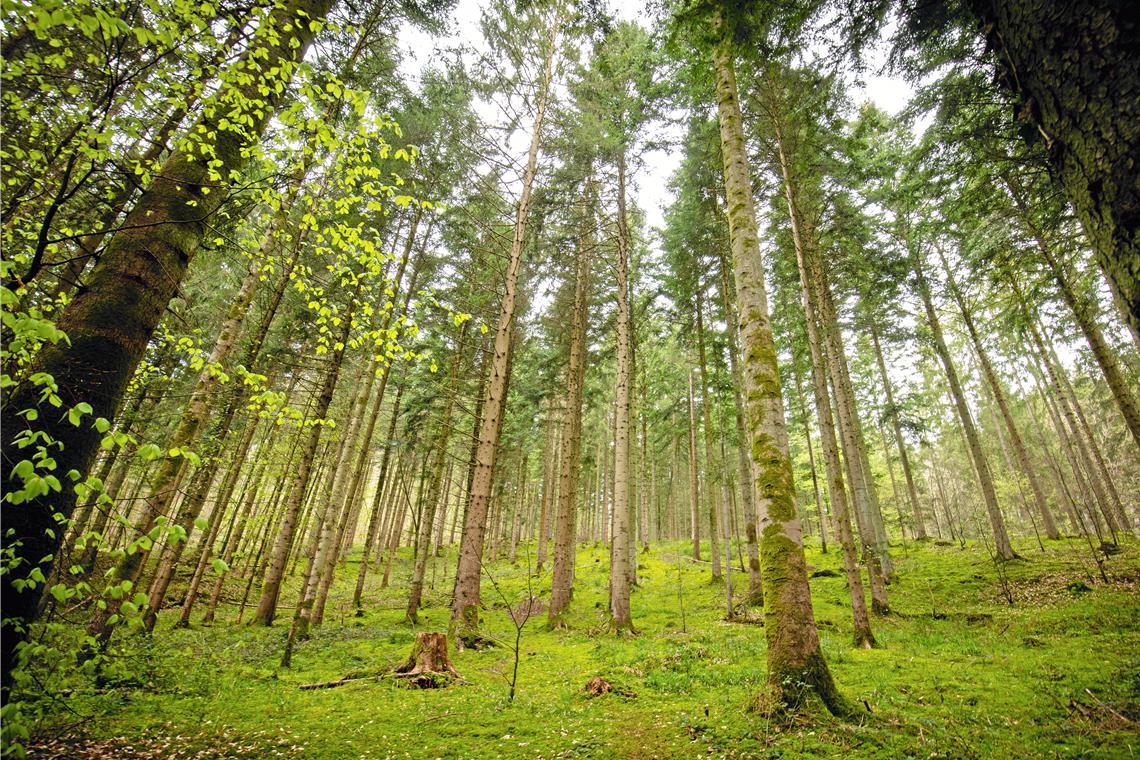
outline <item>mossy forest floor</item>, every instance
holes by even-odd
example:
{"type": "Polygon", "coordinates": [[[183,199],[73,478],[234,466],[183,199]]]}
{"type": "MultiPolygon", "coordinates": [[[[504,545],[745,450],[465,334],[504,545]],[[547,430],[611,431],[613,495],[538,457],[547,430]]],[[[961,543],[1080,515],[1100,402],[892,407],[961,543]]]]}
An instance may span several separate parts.
{"type": "MultiPolygon", "coordinates": [[[[880,648],[868,651],[851,648],[849,602],[836,553],[809,549],[814,603],[826,657],[843,692],[865,710],[857,724],[815,714],[784,724],[748,709],[765,678],[764,629],[758,624],[724,622],[724,586],[710,584],[707,566],[679,560],[687,543],[655,545],[639,557],[640,584],[632,601],[639,636],[618,639],[604,629],[608,555],[601,546],[581,549],[570,629],[547,632],[545,614],[530,621],[523,634],[516,700],[507,703],[514,631],[501,597],[484,581],[485,628],[504,645],[487,651],[452,652],[453,663],[466,682],[443,689],[415,691],[385,679],[357,681],[334,689],[303,691],[297,686],[398,664],[408,656],[416,630],[402,623],[407,556],[393,570],[391,588],[379,589],[379,575],[369,576],[366,616],[356,619],[349,608],[357,564],[340,573],[323,627],[298,648],[291,670],[278,668],[291,610],[272,629],[233,625],[237,608],[227,606],[215,626],[172,631],[176,609],[163,612],[153,638],[128,633],[115,638],[125,679],[118,687],[99,690],[75,675],[62,678],[71,711],[58,710],[32,745],[32,757],[556,758],[799,757],[902,758],[1140,757],[1140,544],[1129,542],[1106,565],[1111,583],[1102,582],[1083,541],[1049,543],[1044,553],[1028,540],[1016,546],[1025,559],[1006,566],[1013,606],[1006,602],[996,569],[982,546],[896,544],[897,579],[890,587],[893,615],[873,621],[880,648]],[[608,680],[615,691],[593,698],[583,688],[594,675],[608,680]]],[[[419,630],[446,630],[453,554],[437,560],[419,630]]],[[[516,565],[504,560],[488,566],[506,598],[515,603],[527,595],[525,553],[516,565]]],[[[535,594],[548,598],[550,570],[534,579],[535,594]]]]}

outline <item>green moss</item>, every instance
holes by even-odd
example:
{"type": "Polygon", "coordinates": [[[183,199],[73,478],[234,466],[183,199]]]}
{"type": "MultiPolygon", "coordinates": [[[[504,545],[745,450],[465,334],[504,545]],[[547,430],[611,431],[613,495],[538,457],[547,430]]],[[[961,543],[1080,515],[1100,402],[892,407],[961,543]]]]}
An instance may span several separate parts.
{"type": "MultiPolygon", "coordinates": [[[[750,711],[767,682],[765,627],[724,622],[722,591],[707,585],[707,568],[681,561],[685,627],[678,606],[678,557],[687,555],[688,542],[661,543],[639,559],[639,586],[631,599],[641,636],[616,638],[606,631],[607,568],[605,547],[579,550],[574,604],[563,616],[570,628],[547,632],[544,615],[530,620],[522,636],[517,700],[509,705],[505,680],[513,661],[514,629],[501,602],[486,598],[480,631],[505,645],[488,650],[453,652],[453,663],[466,683],[447,689],[405,689],[383,678],[326,690],[300,691],[297,685],[339,679],[354,672],[377,673],[406,660],[416,631],[402,624],[406,588],[380,588],[378,575],[367,576],[364,618],[353,618],[354,572],[336,579],[323,624],[296,648],[291,670],[277,670],[285,629],[236,626],[236,608],[221,607],[216,626],[171,630],[179,610],[163,610],[153,637],[122,635],[112,647],[131,654],[115,664],[123,687],[98,691],[78,673],[59,673],[44,684],[54,695],[73,689],[68,706],[96,718],[82,724],[88,735],[122,749],[166,746],[165,755],[184,758],[200,751],[236,757],[473,757],[637,757],[752,756],[884,758],[893,757],[1118,757],[1138,748],[1133,727],[1115,718],[1097,700],[1126,716],[1135,716],[1140,699],[1140,600],[1126,581],[1108,587],[1086,572],[1087,552],[1075,539],[1049,543],[1043,555],[1029,539],[1014,547],[1032,560],[1006,566],[1017,605],[1003,603],[997,577],[984,546],[912,544],[898,558],[890,618],[875,622],[879,650],[853,648],[849,599],[842,574],[810,580],[824,661],[859,718],[841,722],[825,712],[819,687],[801,675],[806,713],[776,729],[774,700],[750,711]],[[615,692],[591,699],[583,687],[595,675],[613,683],[615,692]],[[1093,589],[1079,595],[1066,590],[1076,580],[1093,589]]],[[[447,630],[453,551],[429,565],[418,630],[447,630]]],[[[504,561],[490,567],[507,597],[515,602],[527,594],[526,568],[504,561]]],[[[1140,547],[1130,541],[1108,566],[1112,578],[1136,577],[1140,570],[1140,547]]],[[[60,705],[40,730],[49,737],[74,724],[74,714],[60,705]]],[[[808,547],[806,560],[813,568],[841,571],[840,556],[808,547]]],[[[398,555],[394,578],[407,577],[412,560],[408,551],[398,555]]],[[[535,595],[549,597],[549,572],[532,580],[535,595]]],[[[241,597],[240,577],[222,598],[241,597]]],[[[287,584],[281,604],[292,605],[293,584],[287,584]]]]}

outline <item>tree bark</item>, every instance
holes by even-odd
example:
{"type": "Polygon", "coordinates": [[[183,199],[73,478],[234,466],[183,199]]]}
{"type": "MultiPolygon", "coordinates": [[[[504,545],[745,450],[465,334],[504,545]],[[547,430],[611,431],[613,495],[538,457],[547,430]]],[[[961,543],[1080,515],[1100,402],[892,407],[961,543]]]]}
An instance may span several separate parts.
{"type": "Polygon", "coordinates": [[[566,392],[563,410],[563,441],[558,476],[559,480],[553,551],[552,585],[548,617],[550,627],[559,627],[572,596],[574,560],[578,522],[578,496],[581,465],[581,448],[583,385],[586,356],[586,337],[590,296],[591,260],[595,242],[593,208],[597,195],[592,180],[587,182],[582,214],[582,234],[577,244],[574,297],[566,377],[566,392]]]}
{"type": "Polygon", "coordinates": [[[967,0],[968,7],[976,14],[989,48],[994,52],[1001,85],[1016,97],[1019,117],[1034,126],[1048,156],[1054,179],[1066,193],[1095,251],[1098,262],[1124,309],[1133,330],[1140,330],[1140,185],[1137,181],[1137,163],[1140,158],[1140,58],[1134,54],[1138,44],[1138,28],[1133,5],[1115,0],[1083,0],[1061,3],[1050,0],[967,0]]]}
{"type": "Polygon", "coordinates": [[[617,187],[616,294],[616,335],[615,438],[613,520],[613,538],[610,549],[610,628],[616,631],[633,630],[630,603],[630,549],[632,545],[630,511],[630,413],[632,361],[629,273],[629,243],[626,215],[624,150],[618,157],[617,187]]]}
{"type": "Polygon", "coordinates": [[[847,713],[851,710],[837,689],[822,654],[813,613],[800,527],[794,505],[794,487],[774,339],[772,334],[757,235],[756,215],[733,61],[732,36],[718,7],[713,20],[717,41],[712,49],[730,232],[742,344],[750,452],[756,468],[761,535],[761,565],[764,588],[769,692],[774,701],[794,710],[815,694],[833,713],[847,713]]]}
{"type": "MultiPolygon", "coordinates": [[[[738,462],[737,462],[742,494],[746,549],[748,560],[749,585],[745,603],[758,608],[764,604],[760,569],[756,509],[756,486],[754,473],[747,449],[748,434],[746,429],[744,404],[742,390],[744,384],[740,363],[740,348],[737,332],[738,316],[732,297],[729,266],[724,250],[718,253],[721,293],[728,335],[729,362],[733,383],[735,421],[739,442],[737,448],[738,462]]],[[[818,487],[815,494],[819,505],[818,487]]],[[[826,553],[826,538],[822,549],[826,553]]]]}
{"type": "Polygon", "coordinates": [[[929,284],[923,271],[923,261],[912,253],[916,287],[923,302],[935,349],[943,366],[957,413],[982,492],[988,516],[994,536],[996,556],[1003,561],[1012,560],[1017,556],[1011,546],[997,497],[991,471],[984,451],[956,369],[946,344],[939,319],[932,298],[929,284]]]}
{"type": "MultiPolygon", "coordinates": [[[[216,106],[207,110],[200,121],[201,132],[214,134],[215,170],[178,149],[166,161],[110,243],[86,288],[65,309],[58,324],[71,340],[46,348],[36,363],[36,371],[52,375],[66,409],[85,401],[92,405],[95,416],[112,417],[119,398],[206,233],[211,218],[226,198],[229,181],[247,163],[250,143],[259,137],[278,103],[278,89],[272,81],[265,97],[258,90],[270,76],[287,83],[311,42],[318,26],[295,23],[299,13],[312,20],[323,19],[333,0],[288,0],[269,13],[250,46],[265,55],[246,55],[235,65],[234,88],[222,88],[216,106]],[[244,129],[220,129],[219,122],[235,102],[260,103],[244,113],[244,129]]],[[[5,529],[13,534],[6,543],[30,570],[44,557],[57,555],[63,532],[54,533],[56,511],[68,518],[72,504],[41,496],[8,515],[5,529]]],[[[0,647],[5,695],[10,684],[16,648],[25,638],[42,588],[12,585],[24,572],[7,572],[0,583],[5,603],[6,634],[0,647]]],[[[58,471],[86,473],[98,449],[101,436],[90,424],[75,426],[48,412],[35,427],[63,445],[56,457],[58,471]]],[[[24,484],[11,470],[21,457],[14,445],[30,424],[14,413],[38,405],[39,388],[25,381],[10,394],[4,413],[5,493],[20,490],[24,484]]]]}
{"type": "Polygon", "coordinates": [[[452,610],[452,628],[458,631],[456,639],[459,644],[478,637],[481,569],[488,511],[494,483],[494,472],[502,418],[505,411],[518,280],[544,122],[554,75],[558,22],[556,17],[550,27],[548,45],[536,100],[537,104],[520,198],[518,204],[504,291],[495,338],[488,390],[485,402],[474,476],[461,541],[452,610]]]}

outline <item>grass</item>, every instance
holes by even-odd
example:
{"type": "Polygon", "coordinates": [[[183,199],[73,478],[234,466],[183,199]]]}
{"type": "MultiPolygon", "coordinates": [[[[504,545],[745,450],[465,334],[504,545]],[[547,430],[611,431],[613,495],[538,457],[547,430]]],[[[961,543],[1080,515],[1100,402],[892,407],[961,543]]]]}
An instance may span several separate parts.
{"type": "MultiPolygon", "coordinates": [[[[847,592],[841,575],[812,578],[813,596],[824,652],[842,691],[865,709],[860,723],[844,723],[818,714],[782,725],[747,709],[766,678],[763,627],[724,621],[724,588],[710,583],[707,567],[680,560],[686,543],[659,544],[639,556],[640,585],[632,601],[638,636],[619,638],[605,632],[606,549],[586,546],[578,553],[575,597],[569,630],[545,631],[545,614],[531,621],[523,633],[518,698],[507,703],[511,646],[452,654],[465,683],[438,690],[410,690],[385,679],[355,682],[336,689],[301,691],[297,686],[397,664],[407,657],[415,632],[402,620],[408,556],[393,570],[394,588],[379,589],[379,576],[369,576],[366,616],[353,618],[349,609],[356,564],[339,574],[324,625],[296,650],[292,670],[277,668],[290,612],[272,629],[233,625],[234,610],[228,608],[213,627],[172,630],[176,609],[164,612],[153,637],[130,633],[115,638],[133,685],[99,690],[75,675],[63,676],[73,712],[56,712],[40,730],[40,756],[95,757],[531,758],[818,757],[895,758],[1132,757],[1140,753],[1140,547],[1133,541],[1109,561],[1110,585],[1100,581],[1078,541],[1052,542],[1044,553],[1027,543],[1007,570],[1015,605],[1006,604],[993,566],[983,548],[928,544],[896,548],[897,579],[890,587],[893,615],[872,621],[880,649],[853,649],[847,592]],[[614,684],[614,692],[592,698],[583,688],[596,675],[614,684]],[[685,626],[679,608],[679,575],[685,626]]],[[[453,554],[437,560],[419,630],[446,630],[453,554]]],[[[501,601],[484,582],[485,628],[504,642],[513,641],[513,628],[501,601]]],[[[526,595],[526,565],[496,562],[492,572],[512,604],[526,595]]],[[[809,549],[808,563],[816,570],[839,570],[839,556],[809,549]]],[[[536,594],[549,595],[549,571],[533,581],[536,594]]]]}

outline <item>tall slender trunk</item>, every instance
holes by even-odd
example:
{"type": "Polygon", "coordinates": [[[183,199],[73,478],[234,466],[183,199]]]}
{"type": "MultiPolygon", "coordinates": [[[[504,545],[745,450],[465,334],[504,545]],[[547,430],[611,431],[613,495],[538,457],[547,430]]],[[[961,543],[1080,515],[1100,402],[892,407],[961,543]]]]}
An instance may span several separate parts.
{"type": "Polygon", "coordinates": [[[801,374],[797,366],[793,365],[792,371],[798,404],[802,411],[805,442],[806,447],[815,503],[820,527],[821,553],[827,554],[827,528],[824,515],[824,506],[817,471],[815,451],[810,429],[811,428],[808,410],[804,396],[801,374]]]}
{"type": "Polygon", "coordinates": [[[1096,503],[1111,531],[1121,527],[1114,515],[1113,502],[1109,494],[1102,471],[1098,466],[1081,427],[1075,400],[1069,392],[1062,368],[1058,367],[1050,353],[1047,345],[1036,324],[1030,322],[1028,326],[1029,333],[1054,390],[1057,403],[1069,429],[1070,439],[1083,466],[1083,471],[1096,503]]]}
{"type": "MultiPolygon", "coordinates": [[[[745,603],[754,606],[763,606],[763,595],[760,568],[755,494],[756,490],[755,478],[746,443],[748,439],[742,390],[744,384],[740,363],[740,349],[737,331],[738,318],[732,294],[728,259],[722,249],[717,256],[720,276],[720,287],[727,329],[730,371],[733,379],[734,415],[739,441],[737,448],[737,462],[742,494],[746,549],[748,560],[749,585],[745,603]]],[[[819,492],[816,488],[816,498],[819,505],[819,492]]],[[[826,553],[826,538],[822,549],[826,553]]],[[[821,524],[823,519],[821,510],[820,515],[821,524]]]]}
{"type": "Polygon", "coordinates": [[[554,487],[554,464],[557,460],[556,455],[557,438],[556,432],[560,425],[560,420],[553,412],[548,400],[546,404],[546,431],[543,458],[543,475],[537,541],[535,572],[541,573],[547,560],[550,531],[550,516],[552,497],[552,491],[554,487]]]}
{"type": "Polygon", "coordinates": [[[721,142],[742,347],[750,453],[756,469],[761,536],[761,564],[764,589],[769,693],[775,701],[794,709],[815,695],[834,713],[849,713],[851,709],[839,693],[823,657],[813,613],[800,527],[794,505],[794,487],[774,339],[771,328],[757,233],[756,215],[735,76],[731,34],[719,8],[715,9],[714,28],[718,38],[713,51],[721,142]]]}
{"type": "Polygon", "coordinates": [[[616,349],[617,359],[615,395],[614,435],[615,441],[613,519],[613,538],[610,554],[610,627],[615,630],[633,630],[630,605],[630,550],[632,545],[630,511],[630,459],[632,359],[629,271],[629,240],[626,215],[624,149],[618,156],[617,169],[616,306],[616,349]]]}
{"type": "Polygon", "coordinates": [[[718,492],[715,481],[720,477],[714,461],[714,449],[715,433],[712,424],[710,390],[707,374],[707,362],[704,342],[703,299],[698,289],[698,295],[696,301],[696,326],[703,426],[705,442],[705,493],[709,506],[709,534],[712,580],[719,581],[723,578],[721,564],[718,492]]]}
{"type": "MultiPolygon", "coordinates": [[[[312,469],[313,461],[324,425],[312,425],[301,453],[297,471],[284,510],[283,520],[274,545],[254,620],[257,624],[268,626],[273,623],[282,581],[312,469]]],[[[342,326],[325,370],[311,419],[323,420],[327,414],[338,381],[353,320],[351,318],[363,280],[359,280],[352,294],[352,301],[342,322],[342,326]]]]}
{"type": "MultiPolygon", "coordinates": [[[[229,502],[237,483],[239,473],[247,458],[254,434],[258,426],[257,420],[248,420],[245,431],[235,451],[231,473],[227,473],[213,507],[208,524],[208,531],[181,607],[179,620],[175,626],[184,627],[189,625],[191,612],[197,599],[201,582],[213,556],[213,548],[220,530],[229,502]]],[[[255,465],[255,473],[247,479],[244,488],[248,489],[252,478],[257,474],[255,465]]],[[[157,611],[158,604],[150,605],[150,611],[157,611]]]]}
{"type": "Polygon", "coordinates": [[[383,519],[381,507],[387,481],[390,454],[393,447],[393,438],[399,414],[404,383],[397,383],[397,392],[395,396],[379,470],[379,478],[377,482],[365,543],[358,570],[353,602],[357,617],[363,616],[362,596],[372,548],[380,532],[383,519]]]}
{"type": "Polygon", "coordinates": [[[458,642],[478,636],[481,569],[488,510],[494,483],[494,475],[500,428],[506,405],[516,296],[528,216],[530,209],[545,116],[554,77],[559,21],[555,16],[549,30],[548,46],[536,100],[537,104],[520,198],[518,204],[502,302],[494,344],[489,385],[485,402],[475,469],[461,542],[452,610],[452,627],[461,631],[458,642]]]}
{"type": "Polygon", "coordinates": [[[424,579],[437,505],[440,499],[440,485],[446,460],[452,424],[451,420],[454,401],[458,391],[457,385],[460,366],[464,352],[467,323],[464,323],[452,360],[446,392],[445,407],[440,415],[440,430],[434,443],[435,459],[429,481],[430,485],[421,513],[416,539],[413,558],[413,568],[406,610],[406,620],[414,625],[418,619],[418,611],[421,604],[424,579]]]}
{"type": "Polygon", "coordinates": [[[566,389],[562,420],[563,427],[562,448],[559,464],[556,515],[554,535],[552,583],[549,611],[549,625],[558,627],[572,597],[574,558],[578,524],[579,479],[581,467],[581,451],[583,384],[586,355],[586,336],[590,296],[591,260],[595,243],[593,205],[597,195],[592,181],[588,181],[582,213],[582,233],[578,241],[576,256],[574,298],[570,330],[569,352],[566,373],[566,389]]]}
{"type": "Polygon", "coordinates": [[[895,441],[899,454],[914,522],[915,534],[918,540],[927,539],[927,535],[909,455],[903,435],[899,417],[899,408],[894,399],[893,387],[887,369],[876,325],[872,321],[870,325],[870,333],[886,401],[895,441]]]}
{"type": "Polygon", "coordinates": [[[924,273],[921,259],[912,253],[913,260],[912,264],[918,293],[923,303],[935,350],[943,366],[955,407],[971,459],[976,472],[994,537],[996,555],[1001,560],[1006,561],[1014,559],[1016,555],[1010,543],[998,501],[990,467],[984,451],[955,366],[944,339],[941,324],[934,305],[929,284],[924,273]]]}
{"type": "Polygon", "coordinates": [[[698,476],[698,469],[697,426],[692,371],[687,371],[688,388],[688,461],[688,472],[690,503],[690,522],[692,559],[700,561],[700,486],[698,476]]]}
{"type": "MultiPolygon", "coordinates": [[[[1105,339],[1102,331],[1095,318],[1095,305],[1088,297],[1078,293],[1068,266],[1057,255],[1046,242],[1044,233],[1034,220],[1024,198],[1024,191],[1018,179],[1010,173],[1003,178],[1022,220],[1055,282],[1064,302],[1072,313],[1092,352],[1135,443],[1140,447],[1140,408],[1134,390],[1135,383],[1130,384],[1125,378],[1116,355],[1105,339]]],[[[1129,324],[1132,330],[1140,329],[1140,322],[1133,321],[1129,324]]]]}
{"type": "Polygon", "coordinates": [[[947,261],[943,255],[942,262],[947,275],[947,282],[952,296],[956,303],[978,357],[982,372],[992,393],[1008,436],[1017,464],[1028,480],[1032,494],[1046,534],[1051,539],[1059,539],[1060,535],[1044,495],[1038,475],[1030,461],[1028,452],[1013,417],[1005,389],[995,370],[979,334],[971,311],[955,279],[947,261]]]}
{"type": "MultiPolygon", "coordinates": [[[[871,592],[873,609],[881,615],[889,612],[883,552],[877,544],[873,525],[870,474],[864,467],[860,451],[863,444],[853,401],[844,382],[845,355],[838,331],[838,322],[827,295],[827,283],[816,255],[814,235],[808,229],[797,201],[799,188],[794,184],[780,128],[776,126],[776,144],[800,277],[809,345],[812,351],[813,385],[822,384],[822,388],[815,388],[817,409],[822,431],[824,418],[831,419],[831,398],[828,393],[828,379],[832,385],[846,465],[853,498],[856,523],[859,529],[871,592]]],[[[829,489],[836,514],[840,543],[844,543],[844,524],[840,514],[846,514],[846,498],[835,491],[836,486],[842,487],[841,475],[829,473],[829,489]]],[[[825,445],[825,457],[829,467],[832,462],[825,445]]],[[[833,463],[840,464],[837,452],[833,463]]]]}
{"type": "MultiPolygon", "coordinates": [[[[845,573],[852,603],[855,646],[870,648],[875,643],[870,624],[851,523],[839,447],[837,440],[828,383],[827,359],[822,344],[816,311],[816,300],[805,267],[801,264],[802,297],[811,363],[812,384],[822,447],[836,529],[844,562],[845,573]]],[[[881,614],[889,609],[886,596],[885,581],[875,565],[873,553],[868,550],[867,541],[864,534],[864,557],[871,589],[873,608],[881,614]]],[[[853,464],[848,450],[848,465],[853,464]]]]}

